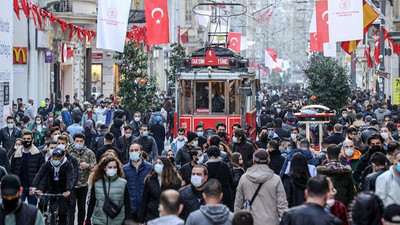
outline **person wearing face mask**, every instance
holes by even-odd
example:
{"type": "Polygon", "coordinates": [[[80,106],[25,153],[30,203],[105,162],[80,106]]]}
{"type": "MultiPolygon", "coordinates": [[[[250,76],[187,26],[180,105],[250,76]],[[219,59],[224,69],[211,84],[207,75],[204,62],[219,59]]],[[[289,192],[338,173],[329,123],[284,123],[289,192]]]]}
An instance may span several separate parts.
{"type": "Polygon", "coordinates": [[[116,142],[117,148],[121,151],[122,161],[120,161],[124,164],[125,164],[129,162],[129,148],[133,142],[134,138],[137,138],[132,136],[132,127],[129,125],[128,125],[124,127],[124,135],[119,137],[118,138],[116,142]]]}
{"type": "Polygon", "coordinates": [[[34,144],[36,147],[40,146],[44,143],[44,139],[45,133],[47,130],[43,123],[44,123],[43,119],[41,115],[37,115],[35,118],[35,122],[30,125],[29,128],[32,132],[34,135],[34,144]]]}
{"type": "Polygon", "coordinates": [[[130,203],[129,192],[127,182],[124,178],[124,173],[121,167],[120,161],[115,156],[106,156],[93,170],[93,172],[88,185],[91,186],[89,203],[87,208],[86,225],[99,224],[108,225],[129,223],[130,217],[130,203]],[[103,209],[106,198],[113,202],[119,210],[116,216],[112,218],[103,209]]]}
{"type": "Polygon", "coordinates": [[[221,139],[221,140],[224,144],[229,145],[232,141],[232,140],[228,134],[226,132],[226,124],[225,124],[221,122],[216,125],[217,133],[217,134],[221,139]]]}
{"type": "Polygon", "coordinates": [[[0,214],[1,224],[14,225],[24,224],[29,225],[44,225],[44,219],[42,214],[37,207],[27,204],[19,199],[23,190],[21,186],[21,182],[18,176],[14,175],[5,175],[1,180],[1,184],[0,189],[2,196],[2,202],[0,206],[0,214]]]}
{"type": "Polygon", "coordinates": [[[261,148],[266,149],[267,147],[268,141],[269,143],[268,132],[268,128],[265,126],[264,125],[261,129],[259,136],[259,138],[255,143],[258,148],[261,148]]]}
{"type": "Polygon", "coordinates": [[[241,154],[237,152],[234,152],[230,157],[231,161],[230,164],[232,172],[234,185],[234,188],[235,190],[238,185],[241,177],[245,172],[245,171],[243,168],[243,159],[241,154]]]}
{"type": "Polygon", "coordinates": [[[190,154],[191,161],[183,165],[180,170],[180,173],[185,184],[190,184],[191,174],[193,167],[196,165],[204,163],[204,158],[202,150],[200,147],[194,147],[193,149],[189,151],[189,156],[190,154]]]}
{"type": "Polygon", "coordinates": [[[243,129],[242,130],[241,128],[234,131],[233,142],[229,147],[232,151],[233,152],[238,152],[242,155],[243,159],[243,167],[245,170],[252,165],[252,157],[255,150],[254,149],[253,145],[246,141],[246,138],[243,129]]]}
{"type": "Polygon", "coordinates": [[[329,182],[326,176],[318,175],[318,176],[310,178],[308,182],[305,194],[306,198],[306,204],[305,204],[292,208],[284,213],[280,223],[282,225],[341,225],[342,221],[324,210],[330,191],[329,186],[329,182]]]}
{"type": "Polygon", "coordinates": [[[384,140],[383,145],[384,150],[387,150],[387,146],[389,142],[395,140],[392,137],[392,135],[390,129],[386,126],[382,126],[380,132],[381,135],[384,140]]]}
{"type": "Polygon", "coordinates": [[[142,147],[137,143],[132,143],[129,148],[129,162],[122,167],[124,172],[126,181],[127,181],[130,198],[130,205],[131,207],[130,216],[133,221],[137,223],[138,219],[139,209],[142,202],[143,192],[145,184],[144,179],[152,169],[152,165],[149,163],[144,161],[142,155],[142,147]]]}
{"type": "Polygon", "coordinates": [[[139,112],[135,112],[134,115],[134,117],[130,124],[132,126],[133,134],[131,135],[138,137],[140,134],[139,128],[142,123],[141,121],[142,117],[141,119],[141,113],[139,112]]]}
{"type": "Polygon", "coordinates": [[[179,127],[177,133],[177,138],[174,139],[171,144],[171,150],[173,150],[175,155],[177,155],[176,154],[180,148],[181,148],[186,144],[188,140],[185,136],[186,131],[185,128],[181,127],[179,127]]]}
{"type": "Polygon", "coordinates": [[[330,144],[327,149],[327,161],[329,162],[324,165],[318,166],[316,169],[318,174],[326,175],[331,178],[335,188],[336,188],[337,192],[335,199],[340,201],[346,206],[353,200],[354,196],[354,187],[351,168],[348,166],[344,166],[339,163],[339,156],[341,151],[339,147],[334,144],[330,144]]]}
{"type": "Polygon", "coordinates": [[[386,207],[390,205],[395,204],[400,205],[400,150],[394,154],[392,162],[393,164],[387,171],[383,173],[377,178],[376,183],[376,188],[375,192],[382,200],[385,206],[386,207]]]}
{"type": "MultiPolygon", "coordinates": [[[[72,190],[74,186],[74,169],[72,164],[65,156],[64,150],[57,148],[53,150],[51,159],[44,163],[36,175],[34,180],[32,186],[30,193],[32,195],[36,193],[40,194],[42,193],[61,194],[64,196],[61,198],[55,199],[51,202],[52,206],[50,207],[58,207],[58,217],[60,225],[67,225],[69,208],[70,202],[70,197],[72,190]]],[[[47,201],[47,197],[44,197],[39,203],[39,208],[43,208],[47,201]]]]}
{"type": "MultiPolygon", "coordinates": [[[[350,167],[353,173],[355,171],[359,163],[360,159],[362,155],[361,152],[356,149],[352,140],[346,140],[343,142],[342,149],[340,156],[339,161],[343,166],[350,166],[350,167]]],[[[353,181],[354,185],[357,185],[358,183],[353,177],[353,181]]]]}
{"type": "Polygon", "coordinates": [[[81,126],[84,126],[87,120],[89,119],[93,119],[95,123],[96,121],[97,123],[97,116],[96,111],[95,113],[91,104],[89,104],[86,106],[86,110],[83,113],[82,117],[81,126]]]}
{"type": "Polygon", "coordinates": [[[42,152],[43,155],[44,153],[46,163],[49,159],[51,159],[52,154],[53,150],[57,147],[57,142],[56,142],[52,140],[51,140],[46,143],[46,146],[42,152]]]}
{"type": "Polygon", "coordinates": [[[341,109],[341,116],[338,120],[338,123],[342,125],[342,126],[346,128],[350,126],[354,122],[351,117],[348,116],[348,112],[346,108],[342,108],[344,109],[341,109]]]}
{"type": "Polygon", "coordinates": [[[189,151],[198,146],[198,138],[197,134],[191,131],[188,131],[187,134],[187,138],[188,140],[183,147],[180,148],[177,153],[175,159],[176,164],[182,166],[191,161],[191,157],[190,156],[189,151]]]}
{"type": "Polygon", "coordinates": [[[202,196],[205,184],[208,179],[208,170],[206,166],[200,164],[194,166],[191,172],[191,180],[190,185],[188,185],[179,190],[179,193],[182,200],[184,206],[181,214],[180,215],[180,219],[186,220],[190,213],[200,208],[200,206],[205,204],[204,200],[202,196]]]}
{"type": "Polygon", "coordinates": [[[44,156],[33,144],[33,133],[29,131],[25,131],[23,135],[22,140],[22,146],[17,150],[15,152],[10,160],[11,169],[10,167],[10,173],[19,176],[23,189],[21,196],[21,200],[24,201],[28,198],[28,204],[36,205],[37,201],[34,196],[29,196],[29,189],[32,185],[33,181],[41,166],[44,164],[45,160],[44,156]]]}
{"type": "Polygon", "coordinates": [[[166,157],[160,156],[156,161],[152,169],[145,179],[145,184],[143,194],[142,202],[139,211],[138,219],[139,225],[141,225],[148,221],[159,217],[158,209],[160,196],[163,191],[169,189],[179,190],[182,183],[182,179],[170,160],[166,157]]]}
{"type": "Polygon", "coordinates": [[[88,184],[89,176],[91,171],[96,165],[96,157],[94,153],[84,144],[85,140],[85,135],[81,133],[77,133],[73,135],[74,143],[68,147],[68,150],[71,155],[77,159],[79,166],[79,172],[77,182],[73,189],[71,197],[70,217],[69,218],[70,224],[73,225],[75,220],[75,213],[76,203],[78,206],[78,225],[83,225],[84,219],[85,217],[86,197],[88,190],[88,184]]]}
{"type": "Polygon", "coordinates": [[[351,224],[349,222],[347,210],[345,205],[341,202],[337,200],[335,200],[335,196],[337,192],[338,191],[334,188],[332,180],[329,178],[327,178],[329,182],[329,193],[325,208],[328,209],[331,214],[335,216],[341,220],[343,225],[347,225],[351,224]]]}
{"type": "Polygon", "coordinates": [[[9,116],[6,119],[6,127],[2,128],[0,131],[0,142],[3,148],[6,149],[10,149],[17,138],[21,138],[22,137],[22,133],[21,130],[15,127],[15,121],[13,117],[9,116]]]}
{"type": "Polygon", "coordinates": [[[149,135],[149,130],[147,125],[145,124],[141,124],[139,128],[140,134],[140,136],[136,137],[133,141],[133,143],[139,143],[142,147],[144,152],[149,156],[150,160],[150,162],[152,162],[154,163],[158,156],[158,151],[157,144],[154,138],[149,135]]]}

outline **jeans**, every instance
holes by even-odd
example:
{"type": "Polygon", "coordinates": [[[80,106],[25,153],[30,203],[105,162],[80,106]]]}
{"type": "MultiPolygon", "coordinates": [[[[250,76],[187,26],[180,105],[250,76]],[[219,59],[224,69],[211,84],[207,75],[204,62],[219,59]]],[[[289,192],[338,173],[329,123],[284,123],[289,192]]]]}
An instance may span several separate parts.
{"type": "Polygon", "coordinates": [[[70,223],[70,225],[74,225],[75,217],[75,213],[76,203],[78,206],[78,217],[77,221],[78,221],[77,225],[83,225],[86,214],[85,208],[86,206],[86,199],[88,191],[88,187],[82,187],[78,188],[74,188],[74,189],[71,194],[71,205],[69,213],[70,223]]]}
{"type": "Polygon", "coordinates": [[[35,205],[36,207],[37,201],[37,200],[35,196],[33,195],[29,195],[29,187],[23,187],[23,191],[20,197],[20,198],[23,203],[26,199],[26,198],[28,199],[28,203],[32,205],[35,205]]]}

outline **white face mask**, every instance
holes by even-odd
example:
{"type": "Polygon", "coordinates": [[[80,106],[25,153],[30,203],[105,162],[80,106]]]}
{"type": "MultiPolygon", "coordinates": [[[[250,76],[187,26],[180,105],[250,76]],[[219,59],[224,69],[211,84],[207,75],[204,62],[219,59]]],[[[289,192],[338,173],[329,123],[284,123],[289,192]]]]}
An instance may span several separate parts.
{"type": "Polygon", "coordinates": [[[41,121],[36,121],[36,124],[41,124],[41,121]]]}
{"type": "Polygon", "coordinates": [[[198,188],[199,187],[203,184],[202,181],[202,177],[197,175],[192,175],[191,178],[191,182],[193,186],[198,188]]]}
{"type": "Polygon", "coordinates": [[[388,140],[389,134],[385,132],[384,132],[381,133],[382,138],[386,140],[387,138],[388,140]]]}
{"type": "Polygon", "coordinates": [[[178,140],[182,141],[183,139],[184,141],[184,135],[178,135],[178,140]]]}
{"type": "Polygon", "coordinates": [[[20,147],[22,146],[18,145],[15,145],[14,148],[16,150],[20,147]]]}
{"type": "Polygon", "coordinates": [[[130,138],[132,135],[133,134],[127,133],[125,135],[126,138],[130,138]]]}
{"type": "Polygon", "coordinates": [[[58,140],[58,137],[61,136],[57,134],[56,136],[55,134],[53,140],[56,141],[58,140]]]}
{"type": "Polygon", "coordinates": [[[48,118],[49,121],[53,121],[53,118],[48,118]]]}
{"type": "Polygon", "coordinates": [[[354,149],[349,148],[344,150],[345,151],[345,155],[348,157],[349,157],[353,156],[354,152],[354,149]]]}
{"type": "Polygon", "coordinates": [[[139,122],[140,121],[140,117],[136,117],[133,119],[137,122],[139,122]]]}
{"type": "Polygon", "coordinates": [[[193,141],[192,146],[194,146],[194,147],[198,146],[198,141],[193,141]]]}
{"type": "Polygon", "coordinates": [[[334,204],[335,203],[335,199],[328,199],[326,202],[326,204],[328,207],[332,207],[334,204]]]}
{"type": "Polygon", "coordinates": [[[117,174],[117,169],[116,168],[114,169],[107,169],[106,172],[107,176],[112,177],[117,174]]]}
{"type": "Polygon", "coordinates": [[[297,137],[297,135],[293,133],[291,133],[291,138],[293,139],[297,137]]]}

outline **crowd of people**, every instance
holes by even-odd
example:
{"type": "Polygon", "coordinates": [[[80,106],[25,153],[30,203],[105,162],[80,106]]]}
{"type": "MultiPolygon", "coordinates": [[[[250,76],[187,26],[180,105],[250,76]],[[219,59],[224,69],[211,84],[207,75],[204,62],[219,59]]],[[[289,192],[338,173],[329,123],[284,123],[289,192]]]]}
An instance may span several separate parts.
{"type": "Polygon", "coordinates": [[[0,130],[0,168],[2,203],[0,210],[0,224],[43,224],[43,213],[49,203],[51,209],[56,210],[59,224],[101,224],[118,225],[122,224],[175,225],[253,224],[312,225],[350,224],[361,225],[400,224],[400,111],[397,105],[391,105],[389,101],[381,101],[368,91],[354,89],[349,104],[342,109],[323,126],[321,146],[317,146],[320,141],[317,126],[311,126],[308,141],[304,124],[299,123],[294,114],[309,102],[307,91],[296,87],[273,87],[260,92],[257,99],[257,139],[251,139],[247,134],[247,130],[238,123],[232,125],[233,133],[228,133],[227,124],[217,123],[213,132],[205,132],[204,124],[197,124],[193,132],[179,126],[174,138],[173,101],[163,93],[154,98],[155,111],[144,114],[135,111],[132,118],[116,97],[93,96],[90,100],[82,104],[78,100],[53,103],[47,98],[36,111],[31,98],[25,106],[21,98],[13,107],[13,115],[6,118],[6,126],[0,130]],[[47,193],[63,195],[56,198],[44,195],[47,193]]]}

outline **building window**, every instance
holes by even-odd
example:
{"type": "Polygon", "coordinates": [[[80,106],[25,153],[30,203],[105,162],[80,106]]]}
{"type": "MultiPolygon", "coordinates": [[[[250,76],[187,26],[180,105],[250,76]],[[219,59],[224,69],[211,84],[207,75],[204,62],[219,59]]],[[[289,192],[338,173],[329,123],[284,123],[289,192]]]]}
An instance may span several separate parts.
{"type": "Polygon", "coordinates": [[[185,3],[185,25],[187,26],[191,26],[192,22],[192,1],[190,0],[186,0],[185,3]]]}
{"type": "Polygon", "coordinates": [[[92,64],[92,69],[91,67],[92,72],[91,87],[92,94],[98,94],[102,93],[102,82],[103,78],[102,69],[102,64],[92,64]]]}

